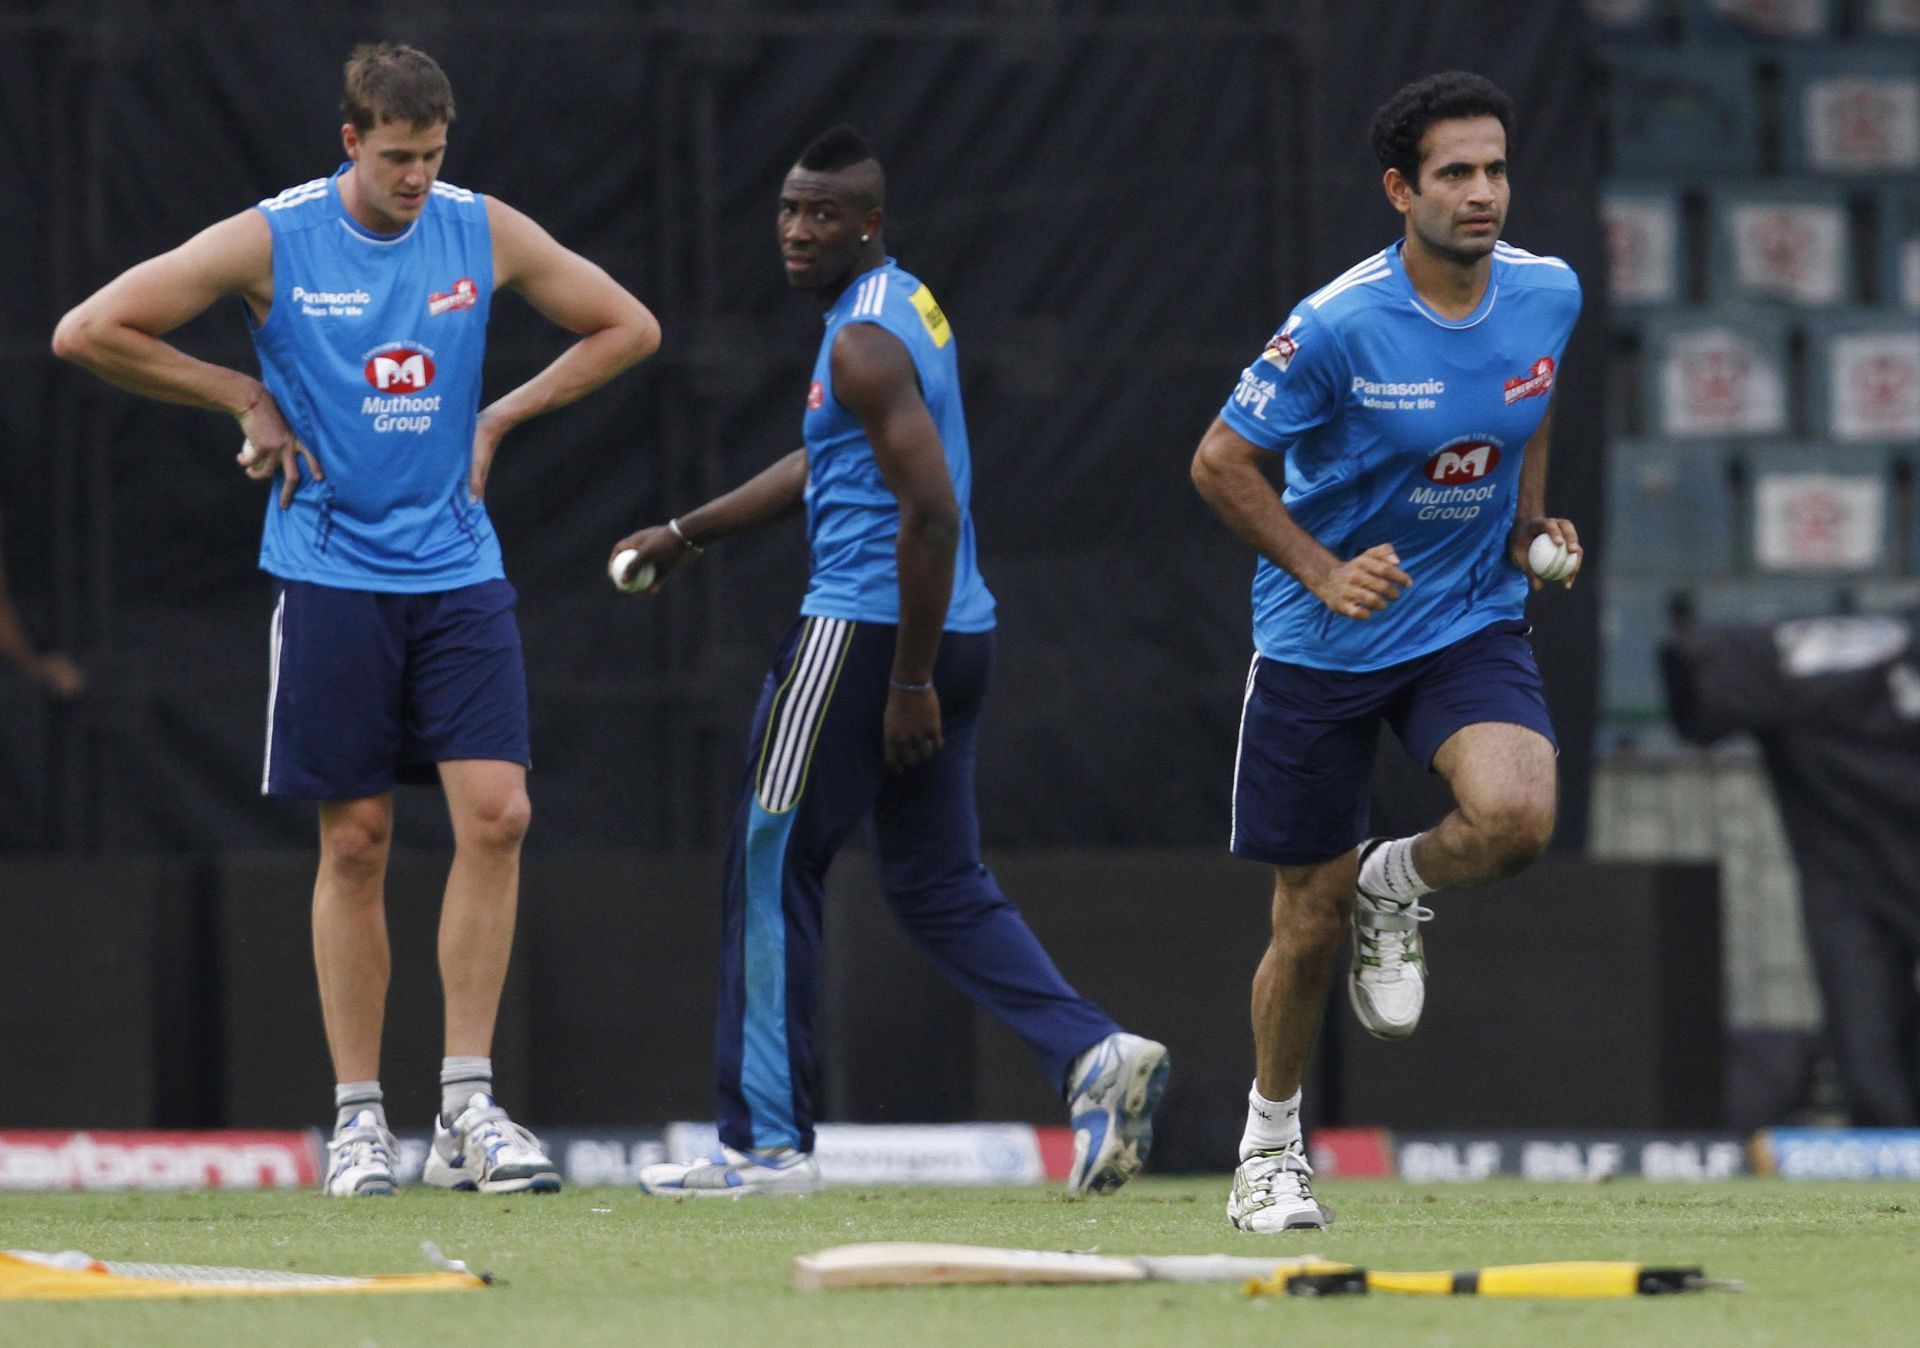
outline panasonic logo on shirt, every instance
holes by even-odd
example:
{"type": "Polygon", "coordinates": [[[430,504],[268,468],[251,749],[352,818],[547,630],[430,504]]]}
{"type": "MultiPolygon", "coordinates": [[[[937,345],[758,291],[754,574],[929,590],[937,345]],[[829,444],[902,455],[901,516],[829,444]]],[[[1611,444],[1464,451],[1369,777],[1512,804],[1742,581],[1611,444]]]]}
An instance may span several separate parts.
{"type": "Polygon", "coordinates": [[[346,291],[311,291],[297,285],[292,288],[291,299],[297,302],[332,305],[366,305],[372,302],[371,294],[362,290],[346,291]]]}
{"type": "Polygon", "coordinates": [[[1440,395],[1447,391],[1444,380],[1430,379],[1412,383],[1390,382],[1375,382],[1358,375],[1353,378],[1350,391],[1370,396],[1387,396],[1402,397],[1440,395]]]}

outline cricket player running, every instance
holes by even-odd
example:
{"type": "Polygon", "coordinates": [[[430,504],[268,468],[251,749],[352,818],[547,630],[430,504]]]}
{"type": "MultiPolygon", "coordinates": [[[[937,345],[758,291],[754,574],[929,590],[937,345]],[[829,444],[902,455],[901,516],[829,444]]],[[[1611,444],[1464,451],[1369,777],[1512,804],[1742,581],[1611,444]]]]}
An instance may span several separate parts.
{"type": "Polygon", "coordinates": [[[1370,133],[1389,200],[1405,219],[1404,238],[1357,264],[1302,302],[1248,368],[1196,452],[1191,473],[1200,493],[1260,556],[1253,588],[1255,655],[1248,675],[1235,770],[1231,850],[1276,867],[1270,941],[1251,989],[1256,1072],[1227,1216],[1251,1233],[1325,1226],[1299,1130],[1300,1084],[1352,911],[1350,998],[1360,1021],[1378,1038],[1401,1039],[1415,1031],[1425,998],[1420,924],[1434,915],[1419,900],[1432,891],[1486,883],[1519,872],[1545,849],[1555,824],[1556,747],[1524,618],[1529,543],[1543,532],[1578,553],[1575,526],[1545,513],[1550,394],[1581,303],[1577,279],[1567,264],[1499,241],[1508,205],[1509,98],[1482,77],[1452,71],[1404,87],[1376,113],[1370,133]],[[1417,760],[1446,778],[1457,805],[1418,837],[1365,841],[1376,738],[1383,720],[1417,760]],[[1285,494],[1270,487],[1262,467],[1272,453],[1285,454],[1285,494]]]}
{"type": "Polygon", "coordinates": [[[664,576],[722,538],[805,510],[812,555],[809,588],[762,691],[726,864],[722,972],[716,1043],[721,1148],[704,1162],[648,1166],[640,1187],[655,1194],[806,1193],[816,1188],[814,1038],[824,873],[848,833],[870,817],[885,896],[901,926],[947,978],[1014,1029],[1067,1100],[1076,1143],[1068,1190],[1100,1194],[1136,1174],[1151,1144],[1151,1116],[1169,1076],[1166,1048],[1130,1033],[1069,986],[979,857],[974,780],[975,750],[992,660],[995,604],[977,569],[970,511],[971,461],[952,330],[928,288],[885,255],[883,170],[858,132],[838,126],[808,145],[782,186],[776,228],[788,280],[823,305],[825,329],[804,406],[802,446],[738,488],[678,518],[619,540],[664,576]]]}
{"type": "Polygon", "coordinates": [[[501,202],[438,180],[455,111],[449,82],[431,57],[405,45],[361,46],[345,66],[345,162],[336,173],[290,188],[120,276],[65,316],[53,349],[133,393],[231,414],[246,436],[239,462],[251,478],[280,480],[266,517],[260,565],[276,579],[263,792],[319,801],[320,858],[312,912],[321,1004],[337,1082],[326,1191],[336,1196],[392,1194],[394,1152],[377,1071],[390,964],[383,895],[396,781],[431,781],[437,768],[457,840],[438,932],[446,1024],[441,1106],[424,1178],[446,1188],[500,1192],[558,1189],[560,1176],[538,1140],[492,1099],[490,1047],[515,924],[521,843],[530,822],[527,696],[513,592],[482,496],[497,445],[513,426],[582,397],[653,352],[660,338],[652,313],[597,266],[562,247],[529,218],[501,202]],[[484,409],[479,408],[486,323],[496,289],[517,289],[542,315],[580,338],[541,372],[484,409]],[[195,359],[160,339],[224,297],[243,299],[262,370],[260,379],[195,359]]]}

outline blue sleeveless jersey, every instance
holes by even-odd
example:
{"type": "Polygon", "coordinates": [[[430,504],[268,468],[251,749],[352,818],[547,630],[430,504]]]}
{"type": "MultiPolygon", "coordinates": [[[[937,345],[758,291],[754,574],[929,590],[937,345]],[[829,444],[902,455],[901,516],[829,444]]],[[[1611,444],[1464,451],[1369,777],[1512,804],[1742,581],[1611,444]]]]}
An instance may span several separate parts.
{"type": "Polygon", "coordinates": [[[1377,669],[1433,652],[1497,621],[1522,618],[1529,582],[1507,555],[1524,447],[1541,423],[1581,301],[1578,278],[1562,260],[1536,255],[1497,243],[1486,293],[1476,311],[1460,321],[1441,318],[1418,298],[1405,274],[1398,243],[1360,263],[1301,303],[1248,368],[1220,414],[1225,424],[1254,444],[1286,454],[1284,504],[1298,523],[1343,561],[1381,543],[1392,544],[1413,584],[1385,610],[1363,621],[1337,615],[1284,570],[1261,557],[1253,585],[1255,646],[1268,659],[1352,673],[1377,669]]]}
{"type": "Polygon", "coordinates": [[[258,205],[272,228],[274,300],[267,320],[252,331],[264,380],[292,429],[320,460],[324,481],[303,477],[290,509],[279,509],[277,490],[268,505],[260,565],[280,578],[351,589],[403,593],[435,592],[504,577],[500,546],[483,504],[470,502],[468,484],[493,277],[490,232],[483,198],[471,191],[436,182],[418,219],[398,236],[375,235],[351,219],[339,197],[339,174],[289,189],[258,205]]]}
{"type": "Polygon", "coordinates": [[[994,602],[977,568],[975,530],[970,515],[971,461],[952,330],[928,288],[888,258],[884,265],[856,278],[825,315],[826,329],[814,368],[802,426],[810,470],[805,495],[811,556],[811,581],[801,609],[804,615],[888,624],[898,623],[900,595],[895,551],[899,522],[899,503],[885,483],[861,422],[834,397],[830,353],[841,328],[854,323],[872,323],[895,335],[910,353],[923,397],[941,438],[961,518],[961,534],[955,557],[953,590],[945,630],[977,633],[994,627],[994,602]]]}

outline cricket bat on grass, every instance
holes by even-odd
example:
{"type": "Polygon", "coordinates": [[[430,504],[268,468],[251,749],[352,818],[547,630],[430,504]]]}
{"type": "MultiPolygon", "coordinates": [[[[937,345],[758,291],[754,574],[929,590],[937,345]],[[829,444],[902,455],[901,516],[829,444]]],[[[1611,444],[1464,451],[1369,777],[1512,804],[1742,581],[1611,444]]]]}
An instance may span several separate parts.
{"type": "Polygon", "coordinates": [[[1122,1256],[1086,1252],[1034,1250],[920,1242],[872,1242],[834,1247],[795,1257],[792,1273],[794,1286],[803,1290],[879,1287],[977,1284],[1060,1284],[1158,1281],[1239,1283],[1306,1272],[1343,1270],[1350,1266],[1329,1263],[1318,1256],[1266,1257],[1214,1255],[1122,1256]]]}

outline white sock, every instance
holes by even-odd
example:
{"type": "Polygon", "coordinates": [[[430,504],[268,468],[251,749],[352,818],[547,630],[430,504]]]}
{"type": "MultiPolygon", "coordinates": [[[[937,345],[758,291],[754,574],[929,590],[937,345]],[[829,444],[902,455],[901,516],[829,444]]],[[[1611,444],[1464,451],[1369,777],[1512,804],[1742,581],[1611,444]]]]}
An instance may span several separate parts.
{"type": "Polygon", "coordinates": [[[442,1090],[441,1116],[449,1125],[465,1109],[474,1093],[492,1095],[491,1057],[465,1056],[444,1057],[440,1077],[442,1090]]]}
{"type": "Polygon", "coordinates": [[[1404,907],[1434,890],[1420,875],[1412,862],[1415,838],[1410,837],[1387,842],[1373,849],[1368,855],[1360,870],[1359,885],[1370,898],[1390,900],[1404,907]]]}
{"type": "Polygon", "coordinates": [[[1242,1162],[1257,1153],[1303,1146],[1299,1116],[1302,1093],[1297,1089],[1287,1101],[1277,1102],[1266,1100],[1259,1092],[1257,1082],[1250,1088],[1247,1124],[1239,1145],[1239,1157],[1242,1162]]]}
{"type": "Polygon", "coordinates": [[[374,1114],[380,1127],[387,1128],[382,1089],[377,1080],[336,1083],[334,1094],[336,1113],[335,1131],[346,1126],[353,1116],[364,1110],[374,1114]]]}

